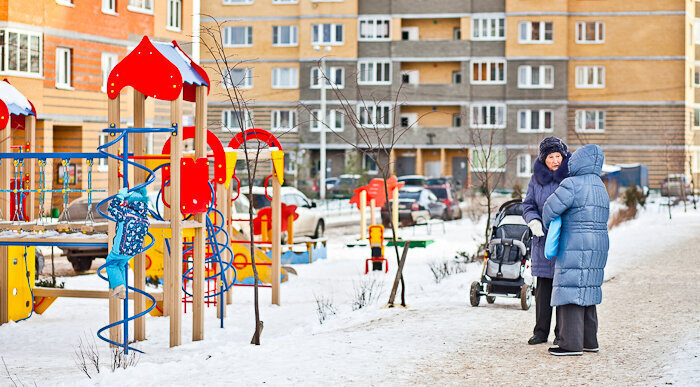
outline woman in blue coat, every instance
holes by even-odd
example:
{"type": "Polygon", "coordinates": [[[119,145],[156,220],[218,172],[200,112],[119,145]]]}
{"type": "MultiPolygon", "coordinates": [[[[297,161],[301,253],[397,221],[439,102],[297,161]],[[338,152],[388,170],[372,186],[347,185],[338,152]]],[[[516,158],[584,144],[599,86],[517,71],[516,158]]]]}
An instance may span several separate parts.
{"type": "MultiPolygon", "coordinates": [[[[535,296],[536,316],[536,323],[533,331],[533,335],[527,342],[532,345],[547,342],[550,330],[552,315],[550,300],[552,289],[552,280],[554,273],[554,262],[546,259],[544,255],[544,249],[546,236],[542,226],[542,211],[545,202],[560,184],[568,175],[568,161],[571,154],[564,143],[558,137],[547,137],[539,144],[539,155],[533,166],[533,174],[528,185],[527,194],[523,203],[523,217],[534,235],[532,246],[532,275],[537,277],[537,284],[535,296]]],[[[554,327],[555,343],[557,345],[558,327],[554,327]]]]}
{"type": "Polygon", "coordinates": [[[607,226],[609,212],[609,197],[606,189],[600,178],[604,159],[603,151],[599,146],[590,144],[577,150],[569,160],[569,178],[565,179],[546,202],[543,211],[543,220],[546,227],[557,217],[561,217],[562,222],[558,253],[556,257],[551,305],[557,307],[558,322],[560,327],[558,347],[549,348],[549,352],[554,355],[581,355],[583,351],[598,352],[597,331],[598,325],[596,307],[602,300],[602,286],[609,245],[607,226]]]}

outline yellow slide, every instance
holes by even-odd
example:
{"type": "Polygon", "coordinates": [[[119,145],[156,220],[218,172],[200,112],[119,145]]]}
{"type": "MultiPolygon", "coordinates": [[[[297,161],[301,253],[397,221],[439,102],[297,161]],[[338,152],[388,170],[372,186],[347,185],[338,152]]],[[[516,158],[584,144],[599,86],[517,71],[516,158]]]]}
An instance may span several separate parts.
{"type": "MultiPolygon", "coordinates": [[[[234,228],[230,236],[231,242],[231,247],[234,257],[233,261],[236,272],[236,284],[254,285],[254,277],[249,250],[249,243],[238,243],[247,240],[245,236],[234,228]]],[[[255,257],[256,265],[260,281],[264,284],[271,284],[271,259],[262,250],[255,248],[255,257]]],[[[288,277],[287,273],[285,269],[281,269],[281,282],[287,281],[288,277]]]]}

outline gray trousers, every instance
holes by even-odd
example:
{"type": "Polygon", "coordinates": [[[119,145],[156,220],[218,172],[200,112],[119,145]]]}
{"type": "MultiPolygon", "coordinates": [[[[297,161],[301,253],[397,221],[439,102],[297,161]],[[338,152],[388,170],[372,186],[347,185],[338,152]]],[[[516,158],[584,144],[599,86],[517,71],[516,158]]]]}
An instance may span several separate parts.
{"type": "Polygon", "coordinates": [[[559,328],[559,347],[571,351],[581,351],[585,348],[591,349],[598,348],[597,335],[598,324],[596,306],[582,306],[573,304],[562,305],[557,307],[557,316],[559,328]]]}

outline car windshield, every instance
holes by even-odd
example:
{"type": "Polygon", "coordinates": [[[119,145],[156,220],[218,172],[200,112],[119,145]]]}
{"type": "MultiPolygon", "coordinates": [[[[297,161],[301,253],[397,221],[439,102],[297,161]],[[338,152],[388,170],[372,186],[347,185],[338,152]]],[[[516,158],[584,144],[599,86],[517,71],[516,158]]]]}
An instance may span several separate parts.
{"type": "Polygon", "coordinates": [[[399,195],[399,199],[401,199],[418,200],[420,196],[421,191],[400,191],[399,195]]]}
{"type": "Polygon", "coordinates": [[[406,178],[408,179],[404,179],[398,180],[405,183],[405,185],[422,186],[424,182],[424,180],[419,178],[406,178]]]}
{"type": "Polygon", "coordinates": [[[430,179],[427,179],[426,181],[426,185],[442,185],[446,183],[446,179],[444,178],[434,178],[430,179]]]}
{"type": "Polygon", "coordinates": [[[443,188],[430,188],[430,191],[433,192],[438,199],[447,199],[447,189],[443,188]]]}

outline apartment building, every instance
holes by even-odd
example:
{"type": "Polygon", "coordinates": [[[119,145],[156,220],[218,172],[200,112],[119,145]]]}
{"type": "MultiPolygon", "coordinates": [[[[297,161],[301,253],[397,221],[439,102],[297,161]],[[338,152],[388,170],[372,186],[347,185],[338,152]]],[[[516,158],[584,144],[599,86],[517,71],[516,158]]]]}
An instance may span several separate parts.
{"type": "MultiPolygon", "coordinates": [[[[602,145],[608,163],[643,163],[649,166],[651,186],[656,188],[666,174],[700,170],[700,152],[694,128],[700,129],[700,109],[695,109],[693,83],[700,83],[695,67],[695,40],[700,39],[700,29],[694,29],[696,3],[692,1],[502,0],[327,0],[203,0],[203,25],[224,22],[224,42],[229,54],[241,62],[232,69],[252,112],[239,113],[223,98],[210,97],[210,124],[235,133],[242,123],[276,131],[290,155],[289,171],[300,177],[314,176],[319,166],[319,128],[314,118],[320,106],[319,58],[326,56],[326,74],[333,83],[327,94],[328,149],[328,176],[335,176],[358,167],[377,172],[371,158],[358,159],[354,145],[365,146],[352,124],[374,128],[395,127],[402,134],[391,157],[396,174],[452,175],[477,186],[469,172],[488,170],[503,175],[498,184],[505,188],[527,184],[540,139],[552,135],[562,138],[574,149],[589,142],[602,145]]],[[[203,62],[211,61],[203,51],[203,62]]]]}
{"type": "MultiPolygon", "coordinates": [[[[0,74],[25,95],[35,106],[38,113],[37,124],[36,149],[40,152],[95,152],[98,145],[104,143],[107,137],[100,132],[107,124],[106,81],[110,70],[146,35],[156,40],[165,41],[177,40],[185,50],[191,50],[193,25],[199,21],[191,16],[199,11],[193,10],[193,2],[188,0],[39,0],[35,1],[15,0],[0,0],[0,74]]],[[[169,124],[168,106],[147,100],[148,124],[169,124]]],[[[76,176],[70,180],[74,187],[87,188],[87,166],[84,160],[72,160],[71,174],[76,176]]],[[[106,186],[106,161],[94,165],[93,184],[106,186]]],[[[122,98],[122,117],[131,117],[130,98],[122,98]]],[[[58,161],[49,166],[48,172],[57,187],[58,161]]],[[[15,143],[22,143],[23,133],[15,133],[15,143]]],[[[56,208],[60,201],[58,195],[53,201],[56,208]]],[[[153,141],[150,137],[149,148],[153,148],[153,141]]],[[[124,125],[133,124],[125,118],[124,125]]]]}

